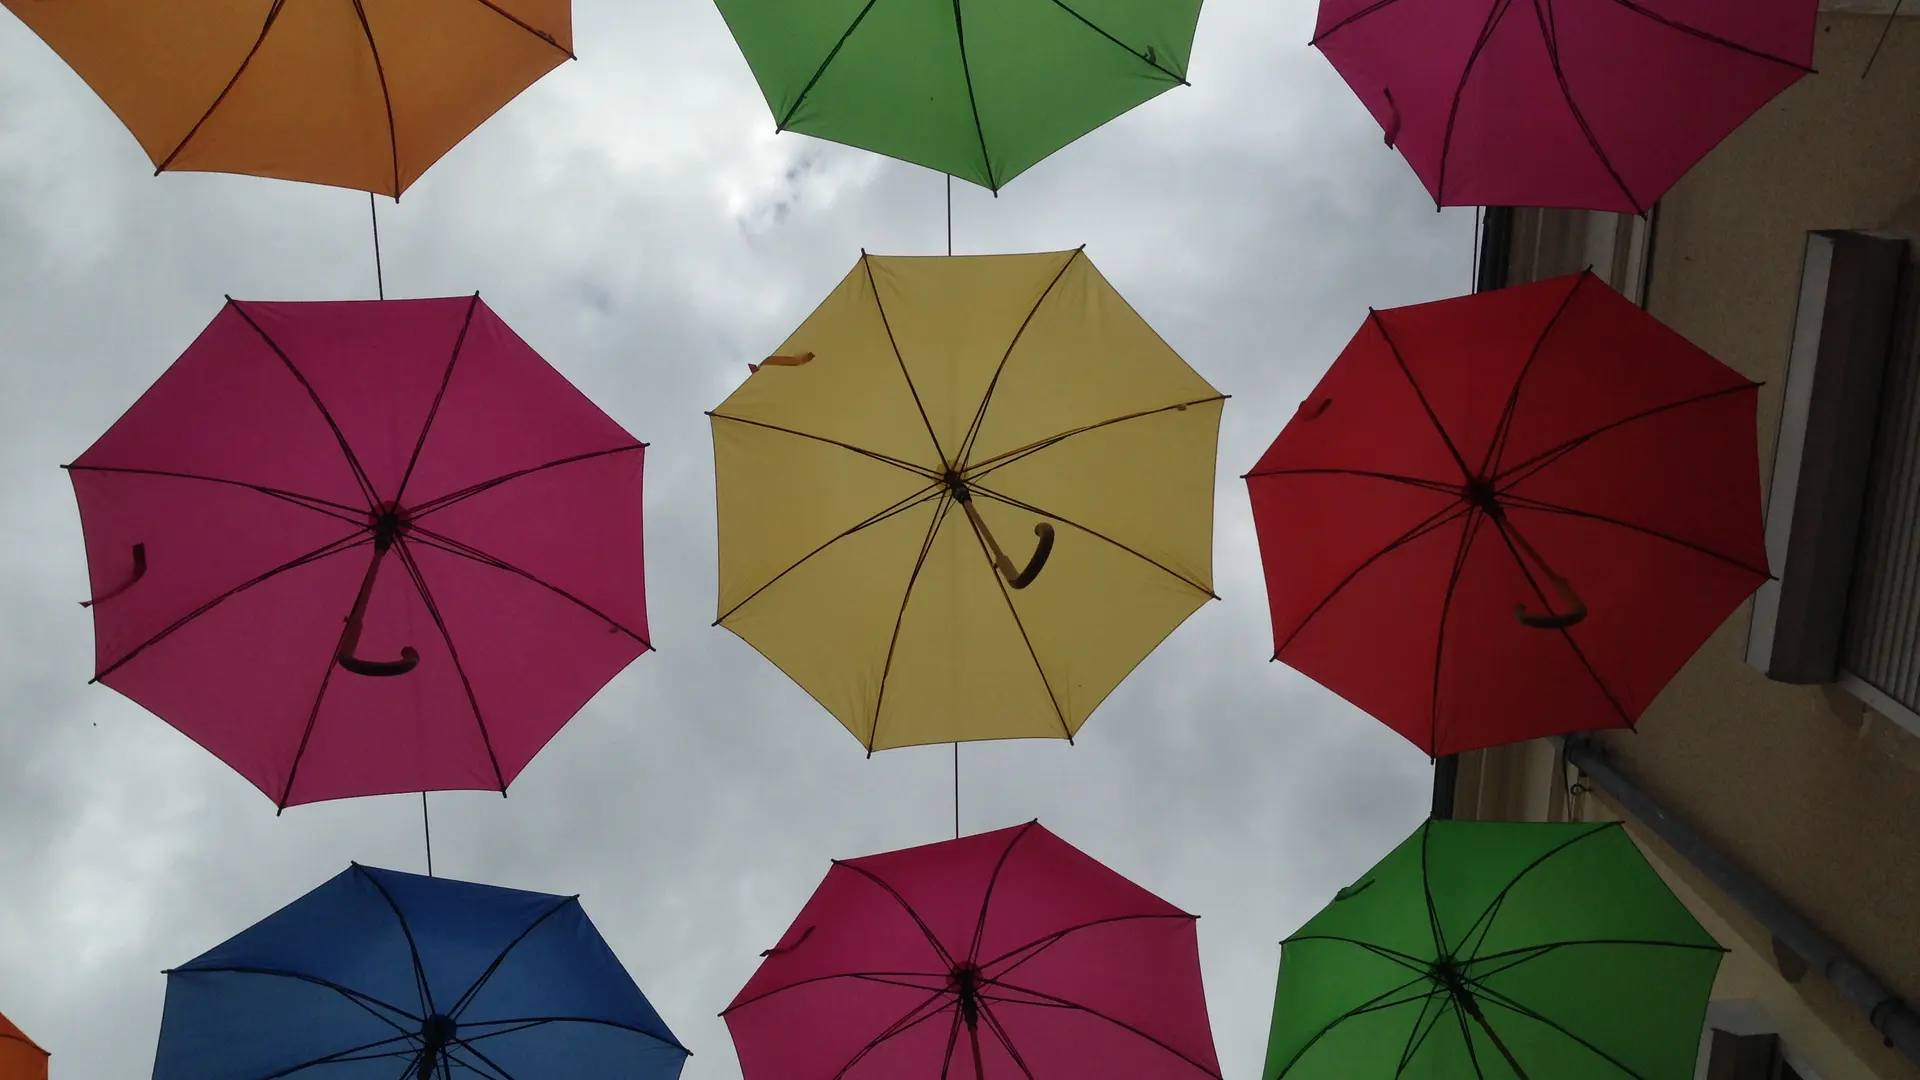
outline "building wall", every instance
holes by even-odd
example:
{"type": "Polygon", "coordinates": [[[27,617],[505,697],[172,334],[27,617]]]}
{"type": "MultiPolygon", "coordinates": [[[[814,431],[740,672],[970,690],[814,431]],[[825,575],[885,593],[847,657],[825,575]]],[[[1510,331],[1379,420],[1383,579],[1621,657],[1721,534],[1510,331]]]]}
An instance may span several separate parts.
{"type": "MultiPolygon", "coordinates": [[[[1651,264],[1641,281],[1621,266],[1623,246],[1602,241],[1620,223],[1610,215],[1535,211],[1516,214],[1509,279],[1516,282],[1577,270],[1590,263],[1632,297],[1644,281],[1646,306],[1654,315],[1741,372],[1763,382],[1758,453],[1768,474],[1797,298],[1805,233],[1814,229],[1895,227],[1920,236],[1920,20],[1901,19],[1867,80],[1859,77],[1886,19],[1830,12],[1822,16],[1815,67],[1823,73],[1804,80],[1732,136],[1664,198],[1653,218],[1651,264]]],[[[1920,1002],[1920,741],[1838,689],[1773,684],[1742,660],[1750,615],[1744,607],[1725,624],[1654,704],[1635,733],[1610,733],[1599,740],[1624,773],[1781,895],[1911,1002],[1920,1002]]],[[[1789,984],[1765,931],[1654,841],[1643,843],[1724,942],[1735,949],[1717,997],[1767,999],[1788,1041],[1813,1058],[1823,1080],[1853,1076],[1920,1077],[1920,1070],[1886,1047],[1856,1011],[1813,974],[1789,984]]],[[[1615,816],[1601,799],[1570,799],[1551,746],[1532,744],[1468,756],[1461,761],[1455,811],[1463,817],[1536,819],[1615,816]]]]}

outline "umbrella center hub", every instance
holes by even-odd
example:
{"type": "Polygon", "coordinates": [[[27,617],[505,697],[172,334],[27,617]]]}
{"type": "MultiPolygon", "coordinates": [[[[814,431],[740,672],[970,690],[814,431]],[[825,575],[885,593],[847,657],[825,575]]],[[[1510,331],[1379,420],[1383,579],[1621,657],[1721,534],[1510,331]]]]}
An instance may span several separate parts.
{"type": "Polygon", "coordinates": [[[956,995],[963,1018],[970,1028],[977,1026],[980,1001],[980,971],[976,965],[963,963],[952,969],[950,990],[956,995]]]}
{"type": "Polygon", "coordinates": [[[1461,498],[1469,504],[1491,515],[1498,515],[1502,510],[1493,484],[1489,479],[1475,478],[1466,483],[1461,490],[1461,498]]]}
{"type": "Polygon", "coordinates": [[[942,480],[955,500],[964,503],[969,502],[971,498],[971,493],[969,488],[959,471],[949,468],[942,476],[942,480]]]}
{"type": "Polygon", "coordinates": [[[421,1036],[428,1049],[440,1049],[452,1042],[458,1029],[457,1021],[448,1016],[436,1013],[427,1017],[423,1023],[421,1036]]]}
{"type": "Polygon", "coordinates": [[[1457,998],[1470,996],[1467,989],[1465,972],[1460,964],[1451,957],[1441,957],[1430,966],[1429,977],[1435,984],[1457,998]]]}
{"type": "Polygon", "coordinates": [[[384,502],[368,513],[368,524],[373,531],[376,545],[383,548],[390,546],[411,525],[411,514],[408,509],[391,502],[384,502]]]}

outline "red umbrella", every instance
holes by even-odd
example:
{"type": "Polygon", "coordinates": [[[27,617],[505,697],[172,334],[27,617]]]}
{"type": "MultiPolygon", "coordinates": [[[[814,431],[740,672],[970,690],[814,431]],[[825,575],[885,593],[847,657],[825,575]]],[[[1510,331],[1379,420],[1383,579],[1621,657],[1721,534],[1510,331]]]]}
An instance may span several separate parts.
{"type": "Polygon", "coordinates": [[[1401,151],[1439,205],[1551,206],[1640,213],[1750,115],[1810,70],[1818,0],[1322,0],[1314,41],[1382,126],[1388,143],[1401,151]]]}
{"type": "Polygon", "coordinates": [[[892,1080],[897,1077],[957,1080],[1028,1080],[1061,1077],[1125,1077],[1129,1080],[1188,1080],[1221,1075],[1205,1011],[1194,919],[1104,867],[1035,823],[834,864],[819,889],[725,1013],[746,1080],[892,1080]]]}
{"type": "Polygon", "coordinates": [[[1277,658],[1311,677],[1437,756],[1553,734],[1631,725],[1694,651],[1766,578],[1755,419],[1758,387],[1637,308],[1589,273],[1455,299],[1373,313],[1247,478],[1269,591],[1277,658]]]}
{"type": "Polygon", "coordinates": [[[607,680],[648,648],[642,568],[641,477],[643,449],[474,298],[326,303],[229,303],[181,358],[70,469],[86,534],[96,638],[96,677],[173,724],[249,779],[280,806],[370,794],[451,789],[503,790],[537,752],[607,680]]]}

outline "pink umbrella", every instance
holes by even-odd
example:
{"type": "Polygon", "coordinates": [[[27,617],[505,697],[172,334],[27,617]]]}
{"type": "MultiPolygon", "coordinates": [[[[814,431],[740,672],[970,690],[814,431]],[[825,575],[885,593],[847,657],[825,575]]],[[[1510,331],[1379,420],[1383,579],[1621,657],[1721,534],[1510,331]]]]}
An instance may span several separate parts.
{"type": "Polygon", "coordinates": [[[1438,205],[1546,206],[1643,213],[1693,165],[1760,107],[1810,71],[1818,0],[1322,0],[1313,44],[1326,55],[1406,158],[1438,205]]]}
{"type": "Polygon", "coordinates": [[[1049,1080],[1062,1077],[1125,1077],[1129,1080],[1183,1080],[1220,1075],[1203,996],[1194,918],[1116,874],[1033,822],[1019,827],[833,864],[823,883],[724,1015],[747,1080],[1049,1080]]]}
{"type": "Polygon", "coordinates": [[[644,448],[531,350],[478,297],[331,303],[242,303],[231,300],[188,350],[70,469],[86,534],[96,638],[96,678],[156,713],[233,767],[281,806],[371,794],[452,789],[502,790],[605,682],[648,648],[642,566],[641,474],[644,448]]]}

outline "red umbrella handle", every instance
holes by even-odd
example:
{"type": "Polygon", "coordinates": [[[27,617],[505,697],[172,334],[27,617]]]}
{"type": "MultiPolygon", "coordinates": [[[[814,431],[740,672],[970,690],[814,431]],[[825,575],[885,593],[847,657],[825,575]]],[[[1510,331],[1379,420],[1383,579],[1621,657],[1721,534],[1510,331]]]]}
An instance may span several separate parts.
{"type": "Polygon", "coordinates": [[[348,616],[336,653],[336,659],[342,668],[355,674],[372,677],[386,677],[406,674],[418,666],[419,653],[410,646],[402,647],[400,659],[391,661],[366,660],[353,655],[359,641],[365,612],[381,561],[390,545],[390,540],[376,540],[374,554],[364,578],[353,608],[348,616]]]}
{"type": "Polygon", "coordinates": [[[1563,629],[1578,624],[1586,617],[1589,609],[1565,579],[1549,574],[1551,584],[1569,610],[1562,613],[1535,614],[1528,611],[1523,603],[1515,606],[1515,618],[1525,626],[1543,629],[1563,629]]]}
{"type": "Polygon", "coordinates": [[[120,585],[106,593],[80,603],[82,607],[89,607],[122,594],[143,578],[147,569],[146,549],[144,543],[135,543],[132,549],[133,570],[131,576],[120,585]]]}

